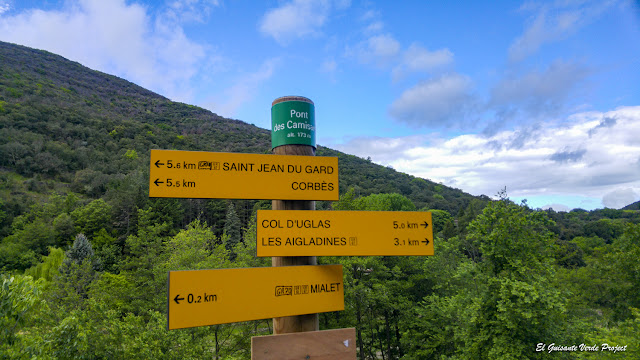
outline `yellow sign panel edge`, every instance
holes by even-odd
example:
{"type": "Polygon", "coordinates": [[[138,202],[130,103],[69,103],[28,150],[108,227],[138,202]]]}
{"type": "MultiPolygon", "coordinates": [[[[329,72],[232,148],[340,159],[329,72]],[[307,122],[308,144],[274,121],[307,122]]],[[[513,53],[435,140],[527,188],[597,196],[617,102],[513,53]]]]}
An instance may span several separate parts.
{"type": "MultiPolygon", "coordinates": [[[[318,210],[313,212],[298,210],[258,210],[256,242],[258,257],[288,256],[430,256],[434,255],[433,234],[433,224],[431,212],[408,211],[368,211],[318,210]],[[295,220],[300,218],[318,220],[329,217],[333,221],[337,217],[348,225],[343,224],[337,231],[349,231],[350,235],[355,234],[368,233],[368,242],[366,246],[343,248],[348,251],[332,250],[341,248],[322,246],[309,251],[300,246],[296,246],[283,251],[284,246],[274,246],[268,252],[267,247],[260,243],[266,231],[268,237],[276,230],[265,230],[259,222],[265,220],[266,214],[272,214],[271,219],[284,220],[291,219],[295,220]],[[428,228],[424,229],[427,233],[416,234],[420,229],[412,230],[390,229],[362,230],[358,221],[367,221],[370,216],[379,217],[389,217],[391,222],[395,218],[402,221],[412,218],[419,217],[421,221],[427,222],[428,228]],[[383,243],[381,247],[371,243],[378,241],[379,237],[386,237],[393,240],[395,234],[406,235],[408,230],[410,236],[423,237],[430,242],[425,246],[413,244],[418,248],[411,247],[407,244],[403,246],[395,246],[383,243]],[[396,232],[398,230],[404,234],[396,232]]],[[[309,236],[310,229],[295,229],[300,235],[309,236]]],[[[379,227],[381,225],[380,221],[372,222],[379,227]]],[[[403,224],[399,223],[398,228],[403,224]]]]}
{"type": "MultiPolygon", "coordinates": [[[[167,278],[167,330],[265,319],[275,317],[289,316],[323,312],[344,310],[344,285],[342,264],[335,265],[321,265],[245,268],[188,270],[169,271],[167,278]],[[264,303],[275,303],[284,298],[277,294],[277,287],[292,287],[296,285],[281,285],[296,282],[312,282],[332,281],[332,284],[340,284],[335,289],[319,291],[314,298],[303,301],[290,297],[283,303],[265,309],[245,306],[241,310],[234,307],[246,305],[243,301],[238,301],[234,296],[249,299],[260,306],[260,300],[264,303]],[[215,272],[214,281],[221,281],[231,286],[214,289],[215,294],[209,294],[218,298],[218,294],[226,295],[232,292],[231,299],[222,305],[222,309],[217,310],[226,321],[207,320],[217,311],[198,308],[179,308],[175,306],[186,305],[187,294],[200,293],[208,281],[201,279],[215,272]],[[189,314],[180,320],[174,320],[181,314],[189,314]],[[184,303],[173,305],[174,298],[184,303]],[[172,273],[174,278],[174,286],[172,291],[172,273]],[[248,281],[255,276],[259,279],[248,281]],[[257,286],[259,294],[254,293],[257,286]],[[270,288],[275,285],[274,293],[270,288]],[[240,317],[233,317],[241,313],[240,317]]],[[[283,294],[307,296],[313,294],[313,284],[309,284],[312,293],[292,294],[283,294]]]]}
{"type": "Polygon", "coordinates": [[[150,155],[149,197],[162,198],[208,198],[231,199],[286,200],[304,200],[335,201],[339,200],[338,157],[295,156],[262,154],[194,151],[152,149],[150,155]],[[240,172],[227,174],[221,178],[223,183],[211,185],[211,181],[216,179],[201,172],[178,173],[178,168],[161,168],[156,164],[167,159],[163,157],[178,157],[176,163],[180,163],[186,157],[199,156],[207,157],[221,157],[225,159],[231,158],[232,162],[261,162],[269,164],[292,166],[321,166],[325,165],[335,167],[334,174],[315,174],[299,173],[295,174],[274,172],[275,179],[267,175],[259,175],[254,171],[250,171],[249,179],[240,172]],[[287,190],[280,187],[280,183],[286,183],[292,177],[303,178],[300,184],[317,180],[319,189],[298,190],[287,190]],[[160,187],[159,183],[168,186],[166,179],[170,176],[183,177],[176,182],[187,183],[191,188],[160,187]],[[206,190],[195,189],[196,181],[192,181],[195,177],[206,190]],[[323,183],[334,188],[322,190],[323,183]],[[264,181],[265,176],[271,184],[257,183],[264,181]],[[254,180],[252,184],[241,184],[250,180],[254,180]],[[187,175],[191,179],[184,179],[187,175]],[[279,185],[269,187],[275,183],[279,185]]]}

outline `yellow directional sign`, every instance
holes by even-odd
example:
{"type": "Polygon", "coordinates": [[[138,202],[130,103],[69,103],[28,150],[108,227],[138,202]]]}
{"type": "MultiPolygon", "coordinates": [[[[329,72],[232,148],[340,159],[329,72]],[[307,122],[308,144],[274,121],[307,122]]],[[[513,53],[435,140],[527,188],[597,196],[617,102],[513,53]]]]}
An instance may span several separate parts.
{"type": "Polygon", "coordinates": [[[184,271],[170,271],[168,278],[168,330],[175,329],[297,315],[344,310],[344,298],[342,265],[324,265],[322,266],[296,266],[184,271]]]}
{"type": "Polygon", "coordinates": [[[149,197],[187,198],[259,199],[292,200],[320,200],[335,201],[339,200],[338,185],[338,157],[291,156],[259,154],[226,153],[162,150],[151,150],[149,197]]]}
{"type": "Polygon", "coordinates": [[[430,212],[352,211],[311,211],[289,210],[259,210],[257,216],[257,257],[280,256],[377,256],[410,255],[434,255],[433,242],[432,219],[430,212]]]}

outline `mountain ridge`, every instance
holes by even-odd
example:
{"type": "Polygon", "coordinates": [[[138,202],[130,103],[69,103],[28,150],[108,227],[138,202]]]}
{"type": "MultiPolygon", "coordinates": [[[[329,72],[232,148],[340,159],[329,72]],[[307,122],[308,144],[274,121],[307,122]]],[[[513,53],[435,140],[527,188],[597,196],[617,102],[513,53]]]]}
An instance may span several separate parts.
{"type": "Polygon", "coordinates": [[[640,210],[640,201],[636,201],[636,202],[630,204],[626,206],[621,208],[621,210],[640,210]]]}
{"type": "MultiPolygon", "coordinates": [[[[114,195],[118,188],[129,182],[139,189],[136,196],[141,198],[148,193],[148,178],[150,149],[253,153],[271,153],[270,131],[238,120],[225,118],[203,108],[173,101],[126,80],[91,69],[52,53],[0,41],[0,128],[3,134],[0,141],[0,174],[4,179],[4,190],[0,187],[0,199],[14,208],[5,219],[4,226],[9,226],[12,218],[21,214],[20,208],[36,201],[32,193],[50,194],[72,191],[91,199],[114,195]],[[14,173],[23,180],[18,181],[14,173]]],[[[418,209],[435,209],[447,211],[453,215],[465,208],[475,199],[486,202],[488,197],[476,197],[462,191],[396,171],[364,159],[319,145],[317,149],[317,156],[338,156],[340,193],[344,194],[352,187],[357,195],[365,196],[375,193],[398,193],[410,199],[418,209]]],[[[329,202],[318,202],[318,208],[330,208],[329,202]]]]}

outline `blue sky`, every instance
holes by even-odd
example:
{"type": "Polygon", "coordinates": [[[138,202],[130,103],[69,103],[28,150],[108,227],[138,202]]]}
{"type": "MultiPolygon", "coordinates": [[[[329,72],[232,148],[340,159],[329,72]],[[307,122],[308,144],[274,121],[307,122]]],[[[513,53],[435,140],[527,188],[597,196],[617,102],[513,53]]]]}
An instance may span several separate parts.
{"type": "Polygon", "coordinates": [[[392,1],[321,0],[265,1],[185,0],[152,1],[133,0],[0,0],[0,40],[54,52],[91,68],[121,77],[174,100],[201,106],[221,115],[269,129],[271,100],[284,95],[303,95],[316,102],[317,144],[353,154],[397,170],[455,187],[472,194],[493,196],[505,186],[512,200],[526,199],[533,208],[573,209],[619,208],[640,199],[640,2],[625,0],[601,1],[392,1]]]}

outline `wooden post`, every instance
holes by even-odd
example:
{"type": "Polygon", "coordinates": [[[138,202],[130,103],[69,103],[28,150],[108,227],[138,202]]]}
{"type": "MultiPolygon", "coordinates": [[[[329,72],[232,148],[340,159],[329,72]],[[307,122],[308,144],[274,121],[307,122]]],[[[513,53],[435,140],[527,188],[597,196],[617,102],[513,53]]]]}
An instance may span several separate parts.
{"type": "MultiPolygon", "coordinates": [[[[318,314],[312,314],[273,318],[273,329],[274,335],[300,332],[315,331],[319,331],[319,321],[318,314]]],[[[315,142],[313,146],[297,144],[289,144],[276,146],[272,149],[272,153],[278,155],[290,155],[315,156],[315,142]]],[[[299,200],[272,200],[272,210],[315,210],[315,201],[299,200]]],[[[304,256],[300,257],[272,257],[272,266],[288,266],[311,265],[317,265],[317,260],[316,256],[304,256]]],[[[289,101],[298,101],[307,102],[313,105],[313,102],[309,99],[297,96],[285,96],[277,99],[273,101],[272,106],[278,103],[289,101]]]]}

